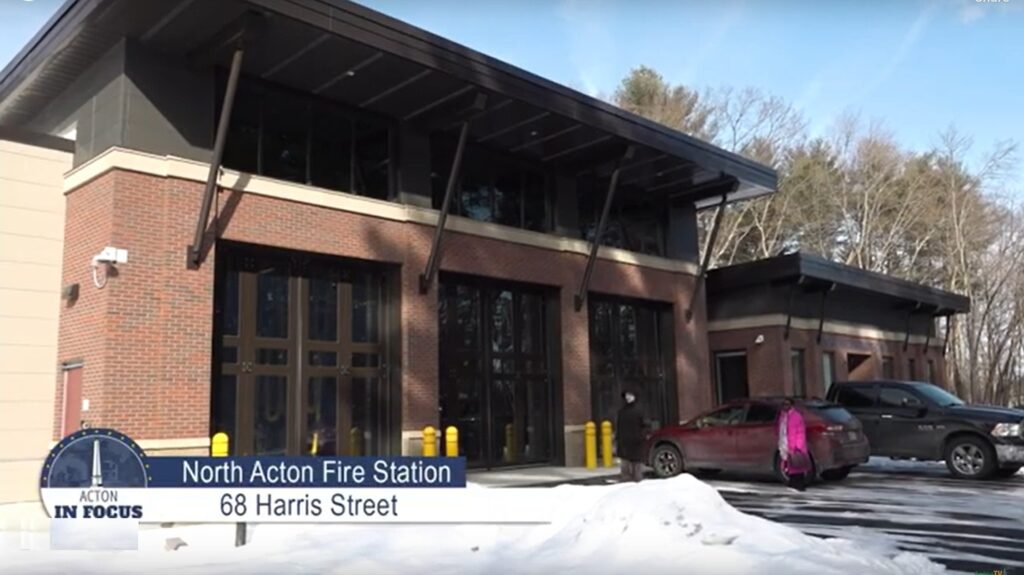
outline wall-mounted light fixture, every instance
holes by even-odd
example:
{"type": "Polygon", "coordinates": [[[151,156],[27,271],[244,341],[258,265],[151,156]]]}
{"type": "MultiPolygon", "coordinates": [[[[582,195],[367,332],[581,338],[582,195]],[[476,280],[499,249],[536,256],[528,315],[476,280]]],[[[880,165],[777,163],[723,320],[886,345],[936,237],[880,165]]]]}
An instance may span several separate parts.
{"type": "Polygon", "coordinates": [[[61,298],[66,301],[70,304],[73,304],[78,298],[80,289],[80,285],[78,283],[74,283],[66,286],[61,290],[61,298]]]}
{"type": "Polygon", "coordinates": [[[759,334],[755,337],[754,342],[756,345],[760,345],[764,343],[765,339],[764,335],[763,334],[759,334]]]}

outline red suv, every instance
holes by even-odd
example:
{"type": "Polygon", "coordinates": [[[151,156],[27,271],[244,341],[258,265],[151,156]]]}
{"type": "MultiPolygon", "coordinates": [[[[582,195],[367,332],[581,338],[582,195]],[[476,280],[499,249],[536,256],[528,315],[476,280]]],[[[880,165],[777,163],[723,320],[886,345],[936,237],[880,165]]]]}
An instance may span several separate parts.
{"type": "MultiPolygon", "coordinates": [[[[755,398],[730,402],[680,425],[661,428],[649,436],[646,443],[647,463],[661,477],[674,476],[684,471],[697,472],[713,472],[723,470],[779,474],[776,420],[783,398],[755,398]]],[[[841,406],[821,400],[792,399],[805,418],[815,475],[827,480],[842,480],[857,465],[867,462],[871,450],[860,422],[841,406]]]]}

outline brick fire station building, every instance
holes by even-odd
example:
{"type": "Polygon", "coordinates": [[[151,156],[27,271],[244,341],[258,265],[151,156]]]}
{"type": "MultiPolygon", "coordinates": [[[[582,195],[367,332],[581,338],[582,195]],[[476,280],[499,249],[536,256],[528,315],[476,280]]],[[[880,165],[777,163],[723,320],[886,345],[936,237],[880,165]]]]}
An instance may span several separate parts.
{"type": "MultiPolygon", "coordinates": [[[[344,0],[220,0],[216,2],[140,2],[133,0],[69,0],[0,75],[0,126],[73,140],[70,170],[63,173],[64,218],[52,439],[85,425],[118,428],[153,453],[204,453],[214,432],[227,431],[235,454],[326,453],[418,453],[423,426],[458,426],[461,450],[475,468],[515,464],[577,464],[582,458],[582,424],[611,417],[624,390],[636,391],[655,425],[680,421],[738,393],[736,354],[743,349],[745,393],[768,389],[761,366],[786,365],[777,296],[756,299],[776,307],[754,314],[743,297],[713,305],[710,325],[707,298],[756,288],[734,282],[747,268],[720,270],[704,284],[705,263],[698,259],[697,211],[773,193],[777,177],[771,169],[344,0]],[[762,330],[773,357],[760,365],[751,330],[762,330]]],[[[772,295],[799,285],[798,301],[816,297],[808,285],[842,280],[802,272],[793,280],[758,275],[772,295]]],[[[784,323],[790,341],[809,337],[803,310],[784,323]]]]}

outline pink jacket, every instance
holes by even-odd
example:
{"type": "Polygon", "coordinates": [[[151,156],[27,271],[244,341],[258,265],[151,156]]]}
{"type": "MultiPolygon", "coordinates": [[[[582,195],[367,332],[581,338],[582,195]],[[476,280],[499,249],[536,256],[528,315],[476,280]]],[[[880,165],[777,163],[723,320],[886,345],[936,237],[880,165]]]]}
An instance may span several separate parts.
{"type": "Polygon", "coordinates": [[[809,452],[807,442],[805,421],[798,409],[794,408],[780,412],[778,427],[780,455],[783,463],[783,470],[789,474],[810,472],[809,452]],[[793,453],[801,452],[806,457],[798,457],[794,462],[793,453]]]}

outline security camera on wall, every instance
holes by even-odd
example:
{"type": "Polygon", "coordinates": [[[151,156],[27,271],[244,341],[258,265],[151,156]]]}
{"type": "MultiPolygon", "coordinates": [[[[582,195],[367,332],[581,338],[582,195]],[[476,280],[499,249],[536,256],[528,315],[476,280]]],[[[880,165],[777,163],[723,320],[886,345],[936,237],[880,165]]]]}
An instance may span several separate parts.
{"type": "Polygon", "coordinates": [[[98,254],[92,258],[92,268],[94,284],[96,287],[101,289],[105,286],[110,269],[113,265],[127,263],[128,259],[128,250],[122,249],[111,246],[107,246],[98,254]],[[101,266],[105,268],[101,280],[99,269],[101,266]]]}
{"type": "Polygon", "coordinates": [[[100,253],[93,257],[92,262],[93,267],[98,267],[99,263],[114,264],[120,264],[127,263],[128,259],[128,250],[116,248],[111,246],[106,246],[100,253]]]}
{"type": "Polygon", "coordinates": [[[758,334],[755,338],[754,343],[757,345],[763,344],[765,340],[764,335],[762,334],[758,334]]]}

